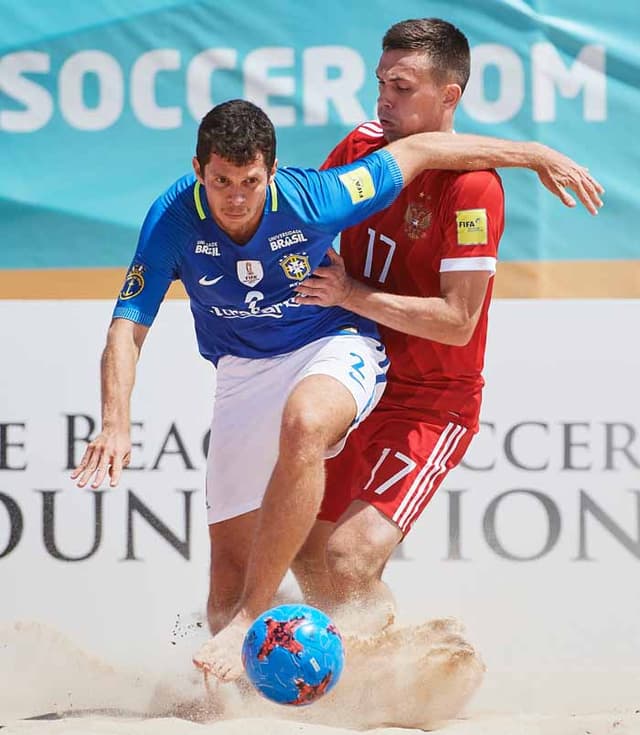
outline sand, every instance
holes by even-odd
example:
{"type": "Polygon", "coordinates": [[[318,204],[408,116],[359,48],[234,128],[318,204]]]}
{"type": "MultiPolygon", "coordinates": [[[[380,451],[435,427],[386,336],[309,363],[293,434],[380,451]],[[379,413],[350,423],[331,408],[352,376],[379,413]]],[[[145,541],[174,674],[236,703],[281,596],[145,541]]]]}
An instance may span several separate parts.
{"type": "Polygon", "coordinates": [[[637,673],[603,672],[599,675],[584,672],[508,673],[488,672],[457,621],[449,619],[395,628],[366,641],[350,639],[347,644],[347,665],[340,684],[323,700],[304,708],[280,707],[267,702],[246,687],[221,685],[207,697],[199,677],[186,658],[184,671],[158,672],[121,670],[78,648],[70,638],[35,622],[0,625],[0,734],[51,735],[78,733],[89,735],[295,735],[345,735],[364,730],[383,735],[416,733],[426,729],[439,729],[448,735],[628,735],[640,735],[640,677],[637,673]]]}

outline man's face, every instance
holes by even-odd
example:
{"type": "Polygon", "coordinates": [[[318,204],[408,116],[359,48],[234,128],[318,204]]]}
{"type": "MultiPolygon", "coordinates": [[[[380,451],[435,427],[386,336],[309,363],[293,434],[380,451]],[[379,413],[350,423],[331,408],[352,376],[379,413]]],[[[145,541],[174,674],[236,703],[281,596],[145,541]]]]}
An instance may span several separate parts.
{"type": "Polygon", "coordinates": [[[196,175],[205,188],[209,208],[219,226],[233,238],[244,239],[252,236],[262,217],[266,195],[266,189],[276,169],[275,163],[271,171],[267,169],[262,152],[249,164],[238,166],[212,152],[203,172],[196,157],[192,160],[196,175]]]}
{"type": "Polygon", "coordinates": [[[459,85],[437,83],[434,78],[427,55],[422,51],[402,50],[389,50],[382,53],[376,72],[378,80],[378,96],[377,109],[378,117],[386,138],[390,142],[414,133],[451,130],[455,106],[461,94],[459,85]]]}

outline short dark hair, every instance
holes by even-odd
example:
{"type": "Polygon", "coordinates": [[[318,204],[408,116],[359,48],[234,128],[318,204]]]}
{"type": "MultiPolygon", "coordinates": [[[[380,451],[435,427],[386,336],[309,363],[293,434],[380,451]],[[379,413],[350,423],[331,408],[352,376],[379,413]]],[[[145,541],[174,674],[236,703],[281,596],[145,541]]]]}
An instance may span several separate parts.
{"type": "Polygon", "coordinates": [[[382,42],[383,51],[400,49],[422,51],[427,55],[431,66],[439,81],[457,83],[464,90],[469,78],[470,70],[470,50],[467,38],[458,28],[446,21],[436,18],[425,18],[423,19],[411,19],[399,22],[391,26],[384,35],[382,42]]]}
{"type": "Polygon", "coordinates": [[[264,111],[254,104],[245,100],[235,99],[217,105],[203,117],[198,130],[196,156],[203,171],[213,153],[238,166],[250,164],[262,153],[267,169],[271,169],[275,161],[276,149],[276,138],[273,124],[264,111]]]}

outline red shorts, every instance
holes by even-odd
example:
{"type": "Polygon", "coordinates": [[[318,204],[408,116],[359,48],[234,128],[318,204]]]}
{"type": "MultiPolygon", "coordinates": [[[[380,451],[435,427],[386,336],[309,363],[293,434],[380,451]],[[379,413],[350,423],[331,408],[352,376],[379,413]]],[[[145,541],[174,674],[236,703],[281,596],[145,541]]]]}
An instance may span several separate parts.
{"type": "Polygon", "coordinates": [[[342,452],[325,464],[327,473],[325,494],[318,519],[336,522],[355,499],[370,503],[399,527],[403,534],[407,533],[431,499],[449,471],[461,461],[474,434],[473,430],[435,417],[416,419],[408,417],[404,412],[391,415],[388,411],[375,411],[350,436],[342,452]]]}

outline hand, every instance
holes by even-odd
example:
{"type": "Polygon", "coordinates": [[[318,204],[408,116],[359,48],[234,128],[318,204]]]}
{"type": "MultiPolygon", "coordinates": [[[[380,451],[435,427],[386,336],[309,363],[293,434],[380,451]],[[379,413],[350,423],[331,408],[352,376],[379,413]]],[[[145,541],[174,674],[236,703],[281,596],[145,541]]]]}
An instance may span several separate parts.
{"type": "Polygon", "coordinates": [[[540,145],[540,155],[533,167],[539,177],[542,184],[568,207],[576,207],[576,200],[568,193],[567,189],[573,191],[588,211],[593,215],[597,214],[599,209],[603,204],[600,196],[604,191],[602,185],[590,174],[588,169],[579,165],[570,158],[551,148],[540,145]]]}
{"type": "Polygon", "coordinates": [[[131,443],[128,431],[103,431],[88,445],[80,463],[71,474],[71,479],[78,478],[77,487],[82,488],[94,477],[91,487],[96,490],[103,482],[107,473],[110,477],[110,487],[114,487],[118,484],[123,467],[129,466],[130,460],[131,443]]]}
{"type": "Polygon", "coordinates": [[[303,305],[332,306],[339,305],[347,308],[345,304],[354,287],[354,282],[346,272],[343,260],[332,247],[327,252],[330,262],[328,266],[320,266],[313,272],[312,277],[307,279],[294,289],[298,295],[295,299],[295,303],[303,305]]]}

